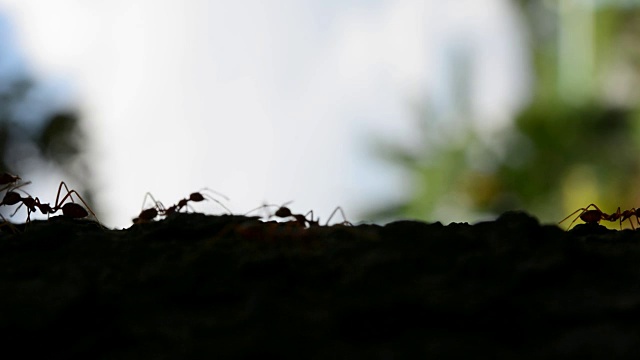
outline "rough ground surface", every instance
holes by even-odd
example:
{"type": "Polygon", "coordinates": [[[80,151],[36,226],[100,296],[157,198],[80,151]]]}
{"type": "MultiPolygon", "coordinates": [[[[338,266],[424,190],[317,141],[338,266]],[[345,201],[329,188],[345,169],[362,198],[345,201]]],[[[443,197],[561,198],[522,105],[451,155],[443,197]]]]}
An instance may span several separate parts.
{"type": "Polygon", "coordinates": [[[290,358],[366,358],[375,359],[467,357],[540,359],[550,355],[556,357],[629,358],[640,353],[640,234],[631,230],[611,231],[599,226],[578,225],[569,233],[553,225],[542,226],[527,214],[511,212],[494,221],[470,225],[400,221],[384,225],[337,226],[302,229],[290,224],[265,223],[242,216],[208,216],[200,214],[178,214],[162,221],[134,226],[125,230],[104,230],[95,224],[58,218],[32,223],[20,233],[0,235],[0,327],[4,351],[17,348],[24,359],[35,352],[50,358],[77,356],[94,359],[189,358],[263,358],[268,355],[290,358]]]}

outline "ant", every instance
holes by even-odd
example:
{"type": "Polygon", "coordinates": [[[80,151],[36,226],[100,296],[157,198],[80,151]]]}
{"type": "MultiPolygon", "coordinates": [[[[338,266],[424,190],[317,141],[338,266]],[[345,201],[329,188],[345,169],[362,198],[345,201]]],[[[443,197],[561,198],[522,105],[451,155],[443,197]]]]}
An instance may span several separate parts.
{"type": "Polygon", "coordinates": [[[640,215],[640,210],[634,208],[630,210],[621,211],[620,206],[615,213],[609,214],[602,212],[595,204],[591,204],[584,208],[577,209],[557,224],[560,224],[579,211],[582,211],[571,223],[567,229],[568,231],[578,218],[588,224],[598,223],[602,220],[607,220],[613,222],[619,219],[620,227],[621,228],[623,222],[628,219],[633,229],[635,229],[631,220],[631,216],[635,216],[639,225],[640,225],[638,218],[640,215]],[[591,207],[595,208],[590,210],[591,207]]]}
{"type": "Polygon", "coordinates": [[[319,225],[319,222],[313,220],[313,210],[309,211],[306,215],[294,214],[286,205],[293,201],[289,201],[281,205],[269,204],[264,204],[245,213],[245,216],[254,211],[259,209],[263,209],[269,207],[278,207],[276,211],[272,214],[268,214],[267,219],[269,219],[273,216],[283,219],[293,217],[294,219],[292,222],[303,227],[315,225],[319,225]],[[306,217],[311,214],[312,221],[306,217]]]}
{"type": "Polygon", "coordinates": [[[143,209],[138,216],[132,220],[134,224],[137,224],[154,220],[159,214],[164,214],[165,209],[162,203],[158,201],[152,196],[148,191],[143,199],[143,203],[142,207],[143,209]],[[150,197],[153,201],[155,205],[152,207],[144,210],[144,206],[147,200],[147,197],[150,197]]]}
{"type": "Polygon", "coordinates": [[[308,213],[304,215],[299,214],[295,214],[288,208],[283,205],[277,209],[273,215],[282,219],[290,217],[294,217],[294,222],[301,227],[312,226],[319,226],[319,221],[313,221],[313,210],[309,211],[308,213]],[[311,221],[306,217],[311,214],[311,221]]]}
{"type": "Polygon", "coordinates": [[[189,201],[194,202],[200,202],[206,200],[211,200],[215,202],[226,210],[231,215],[231,211],[219,201],[206,193],[203,194],[202,191],[206,190],[210,192],[214,193],[222,197],[228,202],[229,198],[222,194],[213,190],[207,188],[203,188],[200,192],[195,192],[190,194],[188,198],[181,199],[178,203],[168,208],[164,209],[164,214],[163,215],[167,216],[179,211],[183,208],[187,206],[189,201]]]}
{"type": "MultiPolygon", "coordinates": [[[[309,227],[321,226],[319,222],[319,217],[317,220],[313,220],[313,210],[310,210],[306,215],[296,214],[292,213],[291,210],[283,205],[278,208],[274,214],[274,216],[281,217],[279,218],[293,217],[297,223],[301,226],[305,227],[306,224],[309,227]],[[311,220],[306,217],[311,215],[311,220]]],[[[351,223],[347,221],[343,209],[339,206],[333,210],[324,226],[327,226],[335,214],[339,211],[341,214],[344,220],[342,224],[347,225],[351,225],[351,223]]]]}
{"type": "Polygon", "coordinates": [[[15,215],[22,205],[27,206],[27,222],[30,222],[30,214],[39,209],[41,213],[49,215],[61,210],[63,216],[74,219],[87,217],[90,213],[98,220],[95,214],[76,190],[70,190],[63,180],[59,186],[55,203],[52,208],[50,204],[41,202],[38,197],[34,198],[23,190],[19,190],[25,193],[28,197],[22,197],[16,190],[29,183],[22,184],[9,190],[5,195],[0,205],[12,205],[21,203],[11,216],[15,215]],[[74,202],[72,194],[74,194],[80,199],[87,209],[74,202]],[[65,196],[60,199],[60,195],[63,185],[67,192],[65,196]],[[71,199],[72,203],[64,203],[67,198],[71,199]]]}
{"type": "MultiPolygon", "coordinates": [[[[256,210],[261,208],[279,206],[275,213],[269,215],[268,218],[275,216],[282,219],[293,217],[294,219],[292,222],[302,227],[312,227],[321,226],[319,220],[313,220],[313,210],[310,210],[306,215],[298,214],[294,214],[288,207],[284,206],[292,202],[290,201],[282,205],[265,204],[255,209],[249,211],[245,215],[250,213],[256,210]],[[309,214],[312,218],[308,219],[309,214]]],[[[338,206],[331,214],[325,224],[326,227],[333,216],[339,211],[341,213],[344,220],[343,224],[347,225],[351,225],[347,220],[341,207],[338,206]]]]}
{"type": "Polygon", "coordinates": [[[166,209],[163,204],[155,199],[148,191],[143,200],[143,208],[148,196],[152,199],[155,205],[150,208],[142,210],[138,217],[133,219],[133,223],[135,224],[152,221],[159,215],[162,216],[168,216],[180,211],[185,207],[189,207],[188,202],[200,202],[206,200],[212,200],[231,213],[229,209],[219,201],[206,193],[201,193],[205,190],[216,194],[222,197],[226,200],[230,200],[226,196],[213,190],[205,188],[197,192],[191,193],[188,197],[180,200],[174,205],[166,209]]]}

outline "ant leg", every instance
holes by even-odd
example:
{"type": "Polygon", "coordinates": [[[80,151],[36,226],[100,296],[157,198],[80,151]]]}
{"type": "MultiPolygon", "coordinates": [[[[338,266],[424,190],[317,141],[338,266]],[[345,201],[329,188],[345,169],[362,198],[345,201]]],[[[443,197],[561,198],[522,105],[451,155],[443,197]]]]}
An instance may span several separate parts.
{"type": "Polygon", "coordinates": [[[147,201],[147,198],[151,198],[154,204],[154,207],[158,209],[159,210],[164,210],[164,206],[161,202],[156,200],[150,192],[147,192],[144,197],[141,209],[144,209],[144,207],[147,201]]]}
{"type": "Polygon", "coordinates": [[[640,226],[640,222],[638,218],[638,213],[639,213],[638,209],[634,208],[632,208],[628,211],[632,212],[628,219],[633,230],[635,230],[631,217],[634,216],[636,217],[636,220],[639,226],[640,226]]]}
{"type": "MultiPolygon", "coordinates": [[[[260,206],[250,210],[243,215],[246,216],[255,211],[267,208],[268,207],[279,207],[279,205],[262,203],[264,204],[260,206]]],[[[268,218],[271,216],[268,212],[266,217],[268,218]]]]}
{"type": "Polygon", "coordinates": [[[21,203],[16,209],[14,212],[14,213],[11,214],[10,217],[13,217],[24,204],[25,203],[21,203]]]}
{"type": "Polygon", "coordinates": [[[328,226],[329,223],[332,218],[335,214],[335,213],[339,211],[344,221],[341,223],[344,225],[352,225],[346,218],[346,217],[343,210],[339,205],[338,207],[336,207],[329,217],[325,225],[326,226],[328,226]]]}
{"type": "Polygon", "coordinates": [[[565,218],[558,223],[559,224],[560,224],[565,221],[577,212],[582,210],[582,211],[571,223],[567,229],[567,232],[579,217],[580,218],[584,212],[588,211],[589,208],[593,206],[594,208],[604,214],[595,204],[591,204],[584,208],[580,208],[573,212],[565,218]]]}
{"type": "Polygon", "coordinates": [[[319,222],[319,218],[318,221],[314,221],[314,214],[313,210],[311,210],[304,215],[304,216],[307,221],[309,224],[314,223],[315,223],[319,222]],[[308,218],[310,215],[310,221],[308,218]]]}
{"type": "Polygon", "coordinates": [[[615,213],[610,215],[608,219],[606,219],[612,222],[613,222],[619,219],[619,222],[620,230],[622,230],[622,224],[623,220],[622,218],[623,214],[621,213],[621,209],[622,208],[618,207],[615,213]]]}
{"type": "Polygon", "coordinates": [[[56,200],[55,208],[54,206],[55,209],[60,209],[60,205],[69,197],[72,197],[72,194],[75,194],[81,201],[94,218],[100,223],[96,215],[84,200],[79,194],[78,192],[74,190],[70,190],[62,199],[59,204],[56,200]]]}
{"type": "MultiPolygon", "coordinates": [[[[62,182],[60,183],[56,197],[55,206],[53,207],[58,208],[59,204],[60,204],[65,201],[63,199],[63,201],[59,203],[58,200],[63,186],[64,186],[67,192],[67,194],[68,196],[71,192],[68,187],[64,181],[60,181],[62,182]]],[[[72,196],[71,197],[71,201],[74,202],[75,202],[72,196]]]]}

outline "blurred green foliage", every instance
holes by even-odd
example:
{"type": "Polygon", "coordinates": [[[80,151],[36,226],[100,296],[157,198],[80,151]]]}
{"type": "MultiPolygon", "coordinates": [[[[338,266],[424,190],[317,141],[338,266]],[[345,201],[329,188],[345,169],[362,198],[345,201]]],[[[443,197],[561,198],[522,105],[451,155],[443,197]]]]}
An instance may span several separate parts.
{"type": "MultiPolygon", "coordinates": [[[[18,175],[25,181],[32,181],[32,185],[22,188],[30,193],[32,187],[45,180],[37,176],[56,176],[50,181],[56,184],[63,180],[83,195],[84,199],[92,204],[91,175],[84,153],[87,146],[78,113],[72,109],[67,109],[56,104],[54,93],[43,92],[40,84],[26,74],[11,73],[0,77],[0,171],[18,175]]],[[[55,198],[57,188],[52,188],[48,194],[31,194],[39,197],[45,202],[52,202],[55,198]]]]}
{"type": "MultiPolygon", "coordinates": [[[[383,157],[407,170],[412,180],[411,196],[405,201],[369,214],[370,218],[379,220],[397,217],[409,217],[435,221],[476,221],[494,216],[508,210],[522,209],[534,214],[544,222],[557,222],[576,209],[594,203],[608,213],[640,206],[640,192],[637,185],[640,174],[640,120],[639,116],[640,84],[640,7],[632,6],[627,2],[605,1],[592,2],[534,1],[517,1],[530,36],[530,51],[536,83],[530,103],[515,116],[511,125],[488,137],[476,131],[470,118],[474,115],[463,111],[469,118],[459,121],[453,130],[446,128],[447,119],[439,119],[426,107],[417,107],[416,113],[423,140],[422,149],[408,149],[399,144],[382,144],[378,148],[383,157]]],[[[463,108],[469,101],[461,91],[458,102],[463,108]]],[[[618,224],[604,224],[616,228],[618,224]]]]}

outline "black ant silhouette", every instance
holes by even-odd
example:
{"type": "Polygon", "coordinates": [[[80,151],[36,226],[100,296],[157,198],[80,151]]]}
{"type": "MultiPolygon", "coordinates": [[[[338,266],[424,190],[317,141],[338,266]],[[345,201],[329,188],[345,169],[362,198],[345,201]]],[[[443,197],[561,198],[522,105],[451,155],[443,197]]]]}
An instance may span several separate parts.
{"type": "Polygon", "coordinates": [[[138,216],[132,220],[134,224],[144,223],[145,222],[149,222],[155,219],[159,214],[165,214],[165,209],[162,203],[156,200],[150,192],[147,192],[143,199],[142,210],[138,216]],[[151,198],[154,204],[154,206],[150,208],[144,209],[144,207],[147,201],[147,198],[151,198]]]}
{"type": "Polygon", "coordinates": [[[635,216],[638,224],[640,227],[640,209],[633,208],[629,210],[625,210],[621,212],[621,208],[619,206],[614,214],[609,214],[602,212],[595,204],[591,204],[586,207],[578,209],[559,222],[558,225],[565,221],[579,211],[581,212],[571,223],[567,229],[568,231],[578,218],[588,224],[597,224],[602,220],[614,222],[619,219],[620,228],[622,229],[622,223],[628,219],[633,230],[636,230],[632,222],[631,217],[635,216]],[[595,209],[590,209],[592,207],[595,209]]]}
{"type": "Polygon", "coordinates": [[[219,201],[206,193],[202,192],[206,190],[222,197],[227,201],[230,199],[224,195],[213,190],[207,188],[203,188],[200,192],[195,192],[190,194],[188,198],[181,199],[178,203],[164,210],[164,215],[167,216],[180,211],[183,208],[188,206],[188,202],[200,202],[206,200],[210,200],[215,202],[226,210],[231,215],[231,211],[219,201]]]}
{"type": "Polygon", "coordinates": [[[25,205],[27,209],[27,222],[30,222],[30,214],[40,210],[41,213],[48,216],[62,209],[62,215],[66,217],[75,219],[88,217],[89,213],[98,220],[95,214],[76,190],[70,190],[63,180],[59,186],[54,206],[52,207],[47,203],[42,203],[37,196],[34,198],[24,190],[18,188],[28,184],[29,182],[9,189],[0,203],[0,205],[13,205],[21,203],[11,216],[15,215],[22,205],[25,205]],[[86,209],[74,202],[72,194],[75,194],[82,202],[85,205],[86,209]],[[60,196],[63,185],[67,192],[65,196],[60,199],[60,196]],[[27,195],[27,197],[23,197],[14,190],[19,190],[27,195]],[[69,198],[72,202],[68,203],[63,203],[69,198]]]}
{"type": "MultiPolygon", "coordinates": [[[[301,227],[314,227],[321,226],[319,219],[315,220],[313,218],[313,210],[311,210],[304,215],[300,214],[295,214],[286,206],[293,201],[289,201],[281,205],[268,204],[264,204],[257,208],[251,210],[244,215],[246,215],[256,210],[268,207],[279,207],[273,214],[271,214],[267,217],[268,219],[274,216],[282,219],[291,218],[295,219],[291,222],[300,226],[301,227]]],[[[335,214],[339,211],[345,221],[341,224],[347,225],[351,225],[351,223],[347,221],[342,208],[338,206],[331,214],[325,224],[326,227],[335,214]]]]}
{"type": "Polygon", "coordinates": [[[180,212],[184,207],[189,207],[188,202],[200,202],[206,200],[211,200],[215,202],[225,209],[230,215],[231,211],[219,201],[206,193],[203,193],[205,190],[216,194],[228,201],[229,199],[224,195],[208,188],[204,188],[198,192],[191,193],[188,198],[181,199],[174,205],[166,209],[160,201],[155,200],[151,193],[147,192],[143,201],[143,209],[137,217],[132,220],[134,224],[149,222],[153,220],[158,216],[169,216],[177,212],[180,212]],[[154,203],[153,207],[146,209],[144,207],[148,197],[150,197],[154,203]]]}

